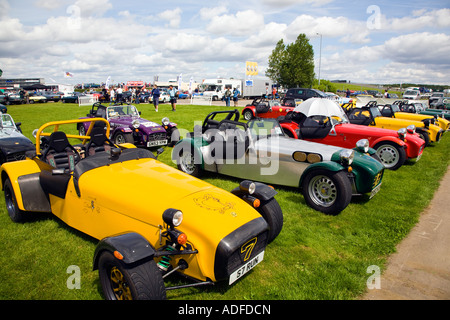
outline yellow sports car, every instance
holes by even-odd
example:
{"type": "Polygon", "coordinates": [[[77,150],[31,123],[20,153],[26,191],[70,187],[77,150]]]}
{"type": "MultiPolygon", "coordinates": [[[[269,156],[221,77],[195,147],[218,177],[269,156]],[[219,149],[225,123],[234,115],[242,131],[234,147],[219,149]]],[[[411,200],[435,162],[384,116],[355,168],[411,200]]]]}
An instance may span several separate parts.
{"type": "Polygon", "coordinates": [[[420,121],[404,119],[384,117],[376,105],[375,105],[352,109],[348,112],[348,116],[350,123],[362,125],[378,127],[387,129],[398,130],[409,126],[414,125],[416,129],[416,133],[424,140],[426,147],[431,142],[439,142],[444,131],[438,126],[426,121],[420,121]]]}
{"type": "Polygon", "coordinates": [[[23,221],[34,212],[50,212],[70,226],[100,240],[95,252],[93,262],[94,269],[98,269],[105,299],[166,299],[166,290],[190,286],[210,284],[225,279],[230,285],[242,277],[263,260],[266,245],[278,235],[282,228],[283,218],[282,212],[275,198],[276,191],[267,185],[246,180],[230,193],[177,170],[158,161],[150,151],[136,148],[129,144],[117,146],[108,139],[110,127],[105,119],[93,118],[85,135],[65,134],[61,127],[82,122],[87,119],[51,122],[44,125],[36,131],[36,151],[25,160],[3,164],[0,170],[7,211],[12,220],[16,222],[23,221]],[[196,279],[197,283],[165,288],[163,278],[176,271],[190,278],[196,279]],[[69,140],[83,140],[75,146],[69,140]]]}

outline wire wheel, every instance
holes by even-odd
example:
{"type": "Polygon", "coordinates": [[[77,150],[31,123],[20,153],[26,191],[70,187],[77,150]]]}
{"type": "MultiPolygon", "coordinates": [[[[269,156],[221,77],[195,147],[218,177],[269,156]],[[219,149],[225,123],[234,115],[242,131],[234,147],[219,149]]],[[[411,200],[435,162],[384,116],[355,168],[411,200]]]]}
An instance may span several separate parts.
{"type": "Polygon", "coordinates": [[[183,172],[188,173],[186,174],[191,174],[195,172],[196,168],[194,156],[191,152],[187,151],[183,151],[183,152],[180,159],[180,166],[183,172]]]}

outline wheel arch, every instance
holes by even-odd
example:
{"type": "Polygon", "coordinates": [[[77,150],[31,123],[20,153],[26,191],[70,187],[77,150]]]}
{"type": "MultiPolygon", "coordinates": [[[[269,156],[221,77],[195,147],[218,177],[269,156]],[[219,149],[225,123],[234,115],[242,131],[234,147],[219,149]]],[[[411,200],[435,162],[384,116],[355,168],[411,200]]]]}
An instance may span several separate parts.
{"type": "Polygon", "coordinates": [[[153,258],[155,254],[156,250],[144,237],[137,233],[133,232],[126,233],[104,238],[98,244],[95,250],[93,261],[93,270],[98,269],[99,258],[103,252],[108,251],[117,258],[116,254],[113,254],[117,251],[119,255],[124,258],[118,259],[127,264],[131,264],[144,259],[153,258]]]}
{"type": "Polygon", "coordinates": [[[321,162],[315,163],[309,166],[308,167],[302,174],[300,178],[299,184],[299,188],[301,188],[305,176],[314,170],[320,169],[324,169],[328,170],[332,172],[336,172],[343,171],[345,168],[340,164],[336,162],[331,161],[327,161],[325,162],[321,162]]]}

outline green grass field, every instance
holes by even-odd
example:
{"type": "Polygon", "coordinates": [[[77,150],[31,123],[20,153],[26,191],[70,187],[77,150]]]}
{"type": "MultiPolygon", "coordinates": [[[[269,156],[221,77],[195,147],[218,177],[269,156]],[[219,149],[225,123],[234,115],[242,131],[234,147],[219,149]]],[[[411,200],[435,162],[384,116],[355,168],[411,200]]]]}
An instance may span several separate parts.
{"type": "MultiPolygon", "coordinates": [[[[419,162],[409,162],[395,172],[386,171],[381,190],[372,200],[354,198],[349,206],[338,216],[327,216],[308,207],[303,198],[294,188],[276,187],[278,193],[276,197],[284,213],[284,226],[279,236],[267,247],[263,262],[230,288],[228,284],[168,291],[167,299],[216,299],[220,300],[251,299],[271,300],[322,299],[357,299],[367,290],[366,281],[373,274],[367,272],[368,267],[375,265],[384,270],[387,259],[395,250],[396,246],[409,232],[417,222],[420,214],[429,203],[449,163],[450,133],[446,133],[441,142],[427,148],[419,162]]],[[[92,271],[92,260],[97,241],[67,226],[50,215],[40,215],[25,224],[15,224],[9,218],[6,211],[3,196],[0,196],[0,299],[8,300],[25,299],[41,300],[56,299],[68,300],[77,299],[90,300],[103,299],[97,272],[92,271]],[[80,289],[70,289],[72,266],[76,266],[81,275],[80,289]]],[[[48,121],[78,118],[86,115],[91,107],[70,104],[48,103],[31,105],[8,106],[8,111],[17,122],[22,122],[23,133],[33,140],[30,132],[48,121]]],[[[170,105],[161,105],[159,113],[154,112],[153,106],[146,104],[137,105],[144,118],[159,122],[166,115],[181,128],[191,132],[195,121],[202,122],[208,113],[226,107],[195,106],[183,105],[181,100],[176,112],[170,112],[170,105]]],[[[225,190],[231,190],[239,184],[238,179],[209,174],[203,179],[225,190]]],[[[166,148],[159,160],[175,167],[171,160],[171,148],[166,148]]],[[[169,284],[190,283],[179,277],[172,277],[169,284]]]]}

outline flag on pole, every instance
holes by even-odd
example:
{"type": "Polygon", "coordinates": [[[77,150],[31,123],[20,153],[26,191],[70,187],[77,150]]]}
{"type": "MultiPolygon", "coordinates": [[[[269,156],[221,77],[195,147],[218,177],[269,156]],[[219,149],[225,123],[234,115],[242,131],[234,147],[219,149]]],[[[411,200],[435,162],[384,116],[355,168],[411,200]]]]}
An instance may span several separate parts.
{"type": "Polygon", "coordinates": [[[109,76],[106,81],[105,88],[108,89],[109,89],[110,82],[111,80],[111,76],[109,76]]]}
{"type": "Polygon", "coordinates": [[[191,76],[189,84],[189,94],[192,94],[192,88],[193,80],[193,76],[191,76]]]}
{"type": "Polygon", "coordinates": [[[182,81],[182,75],[180,72],[180,75],[178,77],[178,91],[182,90],[181,89],[182,81]]]}

